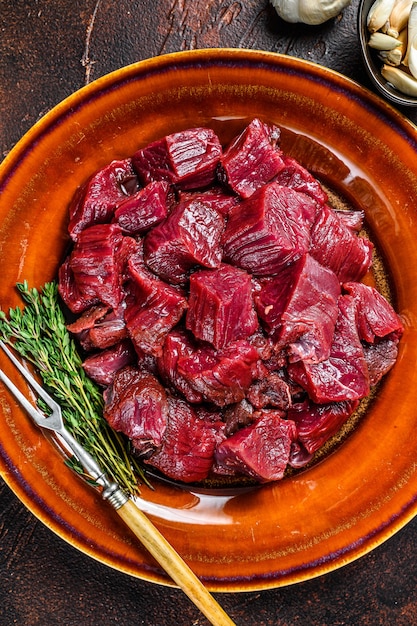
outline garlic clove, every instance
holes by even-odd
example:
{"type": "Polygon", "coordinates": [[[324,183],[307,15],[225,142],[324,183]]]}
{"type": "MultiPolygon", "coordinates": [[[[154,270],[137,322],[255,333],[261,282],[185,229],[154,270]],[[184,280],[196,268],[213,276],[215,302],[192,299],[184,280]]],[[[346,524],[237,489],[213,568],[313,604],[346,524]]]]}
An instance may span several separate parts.
{"type": "Polygon", "coordinates": [[[396,67],[393,67],[389,65],[384,65],[381,71],[382,76],[394,87],[403,93],[407,95],[417,97],[417,81],[415,78],[396,67]]]}
{"type": "Polygon", "coordinates": [[[370,32],[375,32],[383,28],[388,22],[396,0],[375,0],[370,9],[368,13],[367,20],[367,27],[370,32]]]}
{"type": "Polygon", "coordinates": [[[414,78],[417,78],[417,35],[415,35],[408,49],[408,67],[410,71],[414,78]]]}
{"type": "Polygon", "coordinates": [[[396,67],[401,64],[402,56],[402,50],[398,47],[391,50],[381,50],[378,56],[383,62],[396,67]]]}
{"type": "Polygon", "coordinates": [[[417,2],[413,0],[408,20],[407,33],[408,42],[407,49],[402,63],[406,66],[408,66],[408,62],[410,51],[411,46],[414,38],[417,34],[417,2]]]}
{"type": "Polygon", "coordinates": [[[397,39],[393,37],[383,33],[379,32],[375,32],[371,34],[368,43],[368,45],[372,48],[379,50],[392,50],[397,47],[401,46],[401,42],[397,39]]]}
{"type": "Polygon", "coordinates": [[[401,43],[402,48],[403,48],[405,51],[407,47],[408,35],[408,31],[407,27],[404,27],[399,33],[397,38],[401,43]]]}
{"type": "Polygon", "coordinates": [[[397,0],[394,5],[393,9],[389,17],[389,30],[386,34],[392,34],[392,36],[397,36],[407,25],[408,20],[413,0],[397,0]]]}

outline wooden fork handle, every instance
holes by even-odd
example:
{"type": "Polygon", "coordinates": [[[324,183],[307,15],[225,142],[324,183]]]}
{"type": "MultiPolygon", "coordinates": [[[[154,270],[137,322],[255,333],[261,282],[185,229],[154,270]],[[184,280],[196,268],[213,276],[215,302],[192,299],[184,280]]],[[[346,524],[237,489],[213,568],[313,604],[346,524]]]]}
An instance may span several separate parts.
{"type": "Polygon", "coordinates": [[[213,626],[235,626],[235,624],[220,606],[202,583],[149,519],[131,500],[129,500],[116,510],[119,515],[144,546],[189,598],[201,611],[213,626]]]}

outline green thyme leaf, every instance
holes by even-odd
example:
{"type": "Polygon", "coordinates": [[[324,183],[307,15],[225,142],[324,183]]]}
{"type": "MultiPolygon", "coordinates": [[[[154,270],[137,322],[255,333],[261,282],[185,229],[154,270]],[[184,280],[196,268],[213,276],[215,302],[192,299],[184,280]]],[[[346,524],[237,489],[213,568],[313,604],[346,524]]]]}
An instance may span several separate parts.
{"type": "MultiPolygon", "coordinates": [[[[139,491],[139,483],[146,480],[143,470],[131,454],[131,445],[126,437],[112,429],[103,416],[103,397],[100,388],[85,374],[76,345],[67,329],[63,312],[59,304],[58,287],[55,281],[46,283],[40,291],[34,288],[29,288],[27,281],[16,285],[25,305],[22,309],[17,307],[9,311],[9,316],[0,310],[0,337],[6,343],[13,346],[20,355],[36,367],[47,391],[61,406],[64,424],[71,433],[100,463],[111,478],[116,481],[129,495],[137,495],[139,491]]],[[[73,462],[68,464],[81,473],[77,464],[73,462]]]]}

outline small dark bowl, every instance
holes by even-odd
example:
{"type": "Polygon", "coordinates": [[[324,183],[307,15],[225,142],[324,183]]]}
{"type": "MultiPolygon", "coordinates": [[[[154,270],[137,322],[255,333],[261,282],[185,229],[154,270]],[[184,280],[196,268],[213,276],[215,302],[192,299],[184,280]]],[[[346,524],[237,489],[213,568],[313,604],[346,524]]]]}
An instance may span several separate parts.
{"type": "Polygon", "coordinates": [[[381,94],[390,101],[398,105],[417,107],[417,98],[403,94],[384,79],[381,73],[383,62],[379,59],[376,51],[371,49],[368,45],[369,34],[367,27],[367,16],[374,0],[361,0],[358,11],[358,29],[362,55],[366,69],[373,83],[381,94]]]}

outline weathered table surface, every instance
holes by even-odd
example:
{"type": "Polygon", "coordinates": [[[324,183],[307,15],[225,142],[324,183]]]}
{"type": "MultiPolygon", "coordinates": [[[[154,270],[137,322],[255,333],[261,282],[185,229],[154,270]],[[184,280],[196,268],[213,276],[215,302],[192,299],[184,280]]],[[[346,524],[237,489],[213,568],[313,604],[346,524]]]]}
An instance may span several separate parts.
{"type": "MultiPolygon", "coordinates": [[[[356,27],[358,1],[354,0],[341,16],[319,27],[286,24],[278,18],[268,0],[117,0],[0,0],[0,137],[2,158],[39,117],[72,92],[102,75],[125,65],[148,57],[179,50],[210,47],[240,47],[280,52],[313,61],[336,70],[370,88],[360,57],[356,27]]],[[[31,514],[0,479],[0,626],[59,626],[111,624],[126,625],[202,625],[208,622],[179,590],[158,586],[129,577],[91,559],[57,537],[31,514]]],[[[380,547],[361,559],[335,572],[308,582],[281,589],[239,594],[216,594],[218,599],[238,625],[256,626],[269,625],[407,625],[417,623],[417,551],[415,537],[417,524],[415,520],[380,547]]],[[[402,110],[414,123],[417,119],[415,110],[402,110]]]]}

